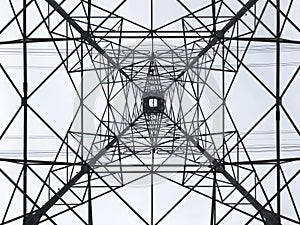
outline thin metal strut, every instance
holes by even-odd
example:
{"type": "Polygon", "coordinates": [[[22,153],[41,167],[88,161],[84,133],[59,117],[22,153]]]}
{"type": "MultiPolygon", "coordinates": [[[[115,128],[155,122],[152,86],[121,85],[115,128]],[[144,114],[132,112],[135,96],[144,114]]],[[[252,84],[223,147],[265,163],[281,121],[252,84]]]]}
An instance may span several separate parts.
{"type": "Polygon", "coordinates": [[[142,115],[141,113],[132,123],[131,123],[125,128],[121,131],[119,135],[115,136],[113,140],[112,140],[103,148],[87,163],[83,165],[82,166],[80,171],[67,183],[51,198],[40,208],[36,211],[26,216],[26,221],[23,225],[34,225],[38,224],[42,216],[67,192],[83,175],[88,173],[89,171],[104,154],[127,132],[142,115]]]}
{"type": "Polygon", "coordinates": [[[73,19],[70,16],[55,0],[44,0],[50,5],[67,21],[68,21],[71,26],[78,32],[79,32],[82,38],[84,39],[92,46],[102,55],[107,59],[109,63],[113,65],[118,71],[128,79],[132,82],[132,78],[127,74],[125,72],[116,62],[112,60],[110,56],[106,53],[104,49],[103,49],[89,36],[87,31],[83,30],[79,24],[73,19]]]}
{"type": "Polygon", "coordinates": [[[261,213],[261,214],[265,219],[265,224],[268,225],[281,225],[278,221],[278,216],[274,213],[263,208],[263,207],[246,189],[227,172],[224,166],[220,164],[216,158],[215,158],[208,152],[202,147],[199,144],[196,140],[192,137],[180,126],[170,117],[166,114],[165,114],[168,119],[177,126],[177,127],[184,135],[189,141],[193,143],[196,148],[201,151],[201,152],[215,168],[217,172],[218,172],[222,173],[225,178],[240,192],[257,211],[261,213]]]}
{"type": "Polygon", "coordinates": [[[194,57],[192,61],[187,65],[185,67],[175,79],[175,81],[179,80],[199,59],[201,57],[205,55],[220,39],[221,38],[223,38],[224,34],[244,15],[249,9],[253,7],[256,2],[258,2],[258,0],[249,0],[231,19],[220,31],[216,31],[215,36],[206,46],[202,49],[201,50],[196,57],[194,57]]]}

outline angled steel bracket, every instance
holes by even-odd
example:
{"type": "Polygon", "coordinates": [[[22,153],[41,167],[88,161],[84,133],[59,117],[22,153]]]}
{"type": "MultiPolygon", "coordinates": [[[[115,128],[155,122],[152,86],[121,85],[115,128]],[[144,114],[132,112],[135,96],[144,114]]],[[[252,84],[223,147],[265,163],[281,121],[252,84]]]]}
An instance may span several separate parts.
{"type": "Polygon", "coordinates": [[[38,224],[42,216],[54,205],[55,205],[58,200],[68,191],[69,191],[72,186],[76,184],[76,183],[83,175],[88,173],[89,169],[93,167],[102,156],[126,133],[143,114],[140,114],[136,119],[120,132],[121,133],[112,140],[103,148],[87,163],[83,165],[82,166],[80,171],[67,183],[51,198],[40,208],[34,212],[26,216],[24,225],[34,225],[38,224]]]}
{"type": "Polygon", "coordinates": [[[215,37],[211,39],[207,45],[200,51],[196,57],[194,57],[192,61],[187,65],[185,67],[175,79],[175,81],[179,80],[199,59],[201,57],[207,53],[219,40],[223,38],[224,34],[244,15],[249,9],[253,7],[256,2],[258,2],[258,0],[249,0],[232,18],[223,28],[215,33],[215,37]]]}
{"type": "Polygon", "coordinates": [[[170,117],[166,114],[164,114],[169,120],[177,126],[177,127],[189,141],[193,143],[193,144],[208,160],[211,164],[211,165],[215,167],[216,171],[217,171],[223,175],[247,200],[263,217],[265,220],[265,224],[268,225],[280,225],[277,214],[274,213],[265,209],[264,208],[244,187],[239,183],[226,171],[224,166],[217,161],[219,160],[216,159],[208,152],[202,147],[199,144],[196,140],[192,137],[180,126],[170,117]]]}
{"type": "Polygon", "coordinates": [[[85,40],[92,46],[102,55],[107,59],[109,63],[113,65],[114,69],[115,68],[123,75],[129,80],[132,81],[132,78],[128,76],[125,72],[117,63],[113,61],[109,55],[107,55],[107,53],[93,40],[91,36],[88,35],[87,31],[83,30],[79,24],[73,19],[70,16],[55,0],[44,0],[50,5],[67,21],[68,21],[71,26],[78,32],[80,33],[81,37],[85,40]]]}

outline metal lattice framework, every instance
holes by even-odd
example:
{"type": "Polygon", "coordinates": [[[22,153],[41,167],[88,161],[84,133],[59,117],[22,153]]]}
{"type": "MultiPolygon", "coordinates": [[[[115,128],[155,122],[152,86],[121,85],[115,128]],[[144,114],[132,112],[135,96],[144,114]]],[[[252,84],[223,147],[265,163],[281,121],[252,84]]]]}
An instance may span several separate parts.
{"type": "Polygon", "coordinates": [[[18,1],[6,0],[1,3],[0,42],[0,191],[1,195],[0,216],[1,224],[169,224],[300,224],[300,197],[298,193],[300,160],[299,74],[300,32],[299,1],[291,0],[204,0],[200,1],[184,0],[62,0],[28,0],[18,1]]]}

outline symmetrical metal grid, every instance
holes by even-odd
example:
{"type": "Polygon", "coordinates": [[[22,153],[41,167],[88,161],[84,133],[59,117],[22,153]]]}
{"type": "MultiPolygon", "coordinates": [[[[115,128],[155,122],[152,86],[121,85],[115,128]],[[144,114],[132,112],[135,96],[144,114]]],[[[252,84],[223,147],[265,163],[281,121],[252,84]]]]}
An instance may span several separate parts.
{"type": "Polygon", "coordinates": [[[200,0],[25,0],[21,1],[1,0],[0,43],[0,194],[0,224],[152,224],[300,224],[300,197],[299,192],[300,128],[299,105],[300,2],[293,0],[200,0]]]}

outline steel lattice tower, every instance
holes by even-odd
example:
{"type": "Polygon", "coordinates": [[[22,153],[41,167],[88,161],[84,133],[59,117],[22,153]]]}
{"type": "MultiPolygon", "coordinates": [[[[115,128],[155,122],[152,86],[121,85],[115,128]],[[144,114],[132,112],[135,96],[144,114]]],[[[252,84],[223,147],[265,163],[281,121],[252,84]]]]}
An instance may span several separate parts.
{"type": "Polygon", "coordinates": [[[0,224],[131,224],[267,224],[300,224],[299,206],[300,164],[299,70],[300,34],[299,0],[200,0],[25,0],[21,1],[3,0],[1,4],[0,41],[0,203],[0,224]]]}

